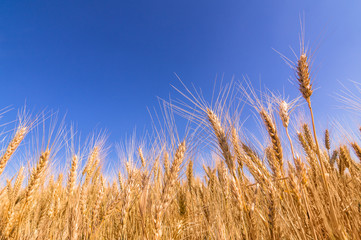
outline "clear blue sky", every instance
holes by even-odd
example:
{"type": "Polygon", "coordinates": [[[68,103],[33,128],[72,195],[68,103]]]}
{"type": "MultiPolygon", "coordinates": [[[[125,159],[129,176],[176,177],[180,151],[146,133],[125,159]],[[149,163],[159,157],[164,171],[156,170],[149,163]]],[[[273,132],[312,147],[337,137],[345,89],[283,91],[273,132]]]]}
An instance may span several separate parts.
{"type": "Polygon", "coordinates": [[[0,71],[1,89],[0,100],[1,106],[21,107],[26,102],[29,108],[37,111],[45,108],[59,110],[62,114],[67,112],[67,120],[76,122],[83,133],[89,133],[94,128],[109,129],[111,142],[119,140],[137,128],[149,127],[150,120],[147,108],[157,106],[157,97],[167,98],[169,94],[176,95],[170,84],[181,86],[173,73],[177,73],[187,86],[193,83],[210,94],[216,74],[223,75],[227,82],[234,75],[237,80],[246,74],[258,84],[259,79],[271,89],[285,90],[295,97],[298,90],[287,81],[291,72],[272,47],[292,58],[289,46],[298,48],[299,14],[306,13],[306,38],[312,40],[314,47],[319,37],[323,39],[320,43],[316,58],[317,72],[315,100],[319,115],[326,113],[332,100],[331,94],[340,86],[336,81],[361,80],[361,1],[204,1],[90,1],[35,1],[0,1],[0,71]]]}

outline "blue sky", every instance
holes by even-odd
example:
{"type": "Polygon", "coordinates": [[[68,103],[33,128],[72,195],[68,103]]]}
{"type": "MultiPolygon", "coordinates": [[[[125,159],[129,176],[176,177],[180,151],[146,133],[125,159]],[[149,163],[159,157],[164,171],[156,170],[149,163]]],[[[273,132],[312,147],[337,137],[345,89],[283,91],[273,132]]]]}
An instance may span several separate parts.
{"type": "Polygon", "coordinates": [[[314,48],[319,44],[315,61],[317,72],[315,84],[318,88],[314,96],[316,113],[323,118],[335,104],[331,95],[341,87],[338,81],[345,82],[351,79],[357,81],[361,80],[361,5],[359,1],[189,1],[63,1],[1,1],[0,6],[0,56],[1,106],[22,107],[26,101],[27,106],[35,112],[45,108],[59,110],[61,115],[67,113],[67,120],[76,122],[79,130],[86,134],[95,129],[109,129],[111,143],[119,140],[132,132],[135,127],[141,130],[150,126],[150,118],[147,109],[158,106],[157,97],[166,98],[177,95],[170,85],[181,86],[174,73],[178,74],[186,85],[193,83],[209,95],[212,89],[215,77],[223,75],[226,82],[232,78],[239,79],[246,74],[257,86],[260,80],[269,88],[287,92],[292,97],[297,96],[297,88],[287,81],[292,73],[273,48],[293,58],[290,47],[298,48],[299,15],[304,13],[306,21],[306,37],[314,48]]]}

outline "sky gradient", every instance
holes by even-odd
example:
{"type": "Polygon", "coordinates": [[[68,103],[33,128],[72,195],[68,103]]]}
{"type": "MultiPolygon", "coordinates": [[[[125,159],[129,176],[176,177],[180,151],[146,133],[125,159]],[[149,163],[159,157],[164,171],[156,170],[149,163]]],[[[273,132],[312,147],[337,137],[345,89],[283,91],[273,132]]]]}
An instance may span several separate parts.
{"type": "Polygon", "coordinates": [[[157,97],[164,98],[177,95],[170,85],[182,86],[173,73],[178,74],[184,83],[189,86],[193,83],[209,96],[216,76],[222,76],[225,82],[247,75],[258,86],[260,81],[269,88],[284,91],[292,97],[298,96],[297,88],[287,81],[293,74],[274,49],[294,59],[290,46],[298,51],[299,15],[304,13],[306,21],[306,38],[317,53],[315,60],[316,79],[314,84],[318,89],[314,94],[316,114],[323,116],[335,105],[331,95],[340,88],[339,82],[361,81],[361,1],[187,1],[1,1],[0,6],[0,55],[1,107],[11,106],[17,109],[25,104],[34,112],[44,109],[59,110],[60,114],[67,114],[67,121],[76,123],[80,131],[86,134],[95,129],[109,129],[111,143],[117,141],[137,129],[150,128],[150,118],[147,109],[159,106],[157,97]]]}

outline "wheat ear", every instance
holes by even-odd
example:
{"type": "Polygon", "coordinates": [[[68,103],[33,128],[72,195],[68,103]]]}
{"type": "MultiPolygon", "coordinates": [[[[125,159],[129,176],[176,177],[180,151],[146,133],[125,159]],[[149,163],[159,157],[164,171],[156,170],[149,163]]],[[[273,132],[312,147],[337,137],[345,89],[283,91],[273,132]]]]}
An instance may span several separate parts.
{"type": "Polygon", "coordinates": [[[263,109],[258,113],[261,115],[261,116],[267,129],[269,135],[271,139],[273,149],[280,168],[283,176],[283,153],[281,143],[277,130],[273,121],[270,115],[263,109]]]}
{"type": "Polygon", "coordinates": [[[77,175],[78,162],[78,158],[77,155],[74,155],[72,159],[71,166],[68,177],[68,181],[67,188],[68,196],[72,196],[75,187],[77,175]]]}
{"type": "Polygon", "coordinates": [[[12,139],[7,148],[5,152],[2,156],[0,160],[0,175],[2,174],[4,170],[6,165],[10,158],[16,150],[25,136],[28,130],[28,128],[26,127],[21,127],[16,131],[15,135],[12,139]]]}
{"type": "Polygon", "coordinates": [[[32,171],[30,178],[25,194],[26,203],[31,202],[32,199],[34,195],[35,190],[37,189],[40,184],[41,177],[47,166],[49,160],[50,150],[46,150],[46,151],[42,153],[38,162],[36,166],[32,171]]]}
{"type": "Polygon", "coordinates": [[[218,141],[220,147],[225,161],[232,174],[234,173],[234,163],[227,140],[227,138],[224,130],[219,119],[216,114],[214,114],[212,110],[208,109],[207,108],[207,113],[208,119],[211,124],[218,141]]]}
{"type": "Polygon", "coordinates": [[[145,159],[143,153],[142,148],[139,147],[138,152],[139,152],[139,156],[141,161],[142,167],[145,167],[145,159]]]}
{"type": "Polygon", "coordinates": [[[185,151],[186,153],[186,148],[185,141],[183,141],[178,147],[175,153],[173,162],[170,169],[169,173],[168,178],[163,189],[161,196],[160,205],[159,203],[156,207],[155,214],[155,226],[154,233],[155,239],[161,239],[163,234],[162,227],[162,221],[164,213],[171,201],[172,193],[172,191],[177,180],[180,169],[180,167],[184,159],[185,151]]]}

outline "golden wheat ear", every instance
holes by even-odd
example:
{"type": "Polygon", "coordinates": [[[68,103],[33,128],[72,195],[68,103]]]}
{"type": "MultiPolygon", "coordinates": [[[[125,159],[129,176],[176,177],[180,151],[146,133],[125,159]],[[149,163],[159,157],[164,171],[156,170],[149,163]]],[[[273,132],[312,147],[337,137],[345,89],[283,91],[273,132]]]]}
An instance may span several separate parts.
{"type": "Polygon", "coordinates": [[[14,136],[10,142],[4,154],[1,156],[0,161],[0,175],[2,174],[4,170],[7,163],[18,147],[24,138],[27,133],[29,128],[26,126],[22,126],[18,128],[14,136]]]}
{"type": "Polygon", "coordinates": [[[180,168],[184,160],[185,155],[186,151],[186,145],[184,140],[179,145],[175,152],[173,161],[169,171],[169,174],[166,181],[161,193],[160,200],[159,204],[155,206],[154,231],[153,229],[155,239],[161,239],[163,234],[163,220],[164,214],[171,202],[174,191],[173,193],[179,174],[180,168]]]}
{"type": "Polygon", "coordinates": [[[212,110],[208,109],[207,110],[207,115],[209,122],[210,122],[217,140],[226,164],[227,164],[227,166],[231,172],[233,174],[235,170],[234,163],[234,159],[230,151],[230,149],[225,131],[221,124],[220,120],[217,116],[212,110]]]}
{"type": "Polygon", "coordinates": [[[71,164],[69,172],[68,179],[67,189],[68,195],[69,197],[73,195],[74,189],[76,185],[77,174],[78,162],[78,156],[76,155],[75,154],[72,158],[71,164]]]}
{"type": "Polygon", "coordinates": [[[42,175],[44,172],[48,164],[50,152],[51,151],[47,150],[42,153],[36,166],[32,171],[31,174],[25,194],[25,203],[27,203],[31,202],[34,196],[34,194],[35,190],[39,187],[42,175]]]}
{"type": "Polygon", "coordinates": [[[310,76],[309,61],[306,54],[302,53],[297,62],[297,79],[299,83],[299,89],[306,101],[310,101],[309,100],[313,92],[310,76]]]}

